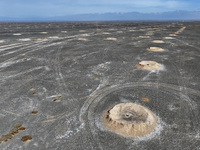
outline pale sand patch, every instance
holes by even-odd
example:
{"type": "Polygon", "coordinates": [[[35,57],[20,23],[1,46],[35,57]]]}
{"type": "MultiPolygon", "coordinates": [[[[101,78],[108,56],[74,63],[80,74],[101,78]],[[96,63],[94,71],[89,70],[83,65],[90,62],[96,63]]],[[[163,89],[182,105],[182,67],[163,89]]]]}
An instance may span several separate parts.
{"type": "Polygon", "coordinates": [[[146,49],[149,51],[160,52],[164,51],[164,49],[159,47],[151,47],[146,49]]]}
{"type": "Polygon", "coordinates": [[[79,41],[86,41],[88,39],[84,38],[78,38],[79,41]]]}
{"type": "Polygon", "coordinates": [[[0,40],[0,43],[4,43],[5,41],[4,40],[0,40]]]}
{"type": "Polygon", "coordinates": [[[160,40],[153,40],[152,43],[166,43],[164,41],[160,40]]]}
{"type": "Polygon", "coordinates": [[[113,31],[118,29],[109,29],[109,31],[113,31]]]}
{"type": "Polygon", "coordinates": [[[85,32],[85,30],[79,30],[79,32],[85,32]]]}
{"type": "Polygon", "coordinates": [[[150,36],[139,36],[139,38],[150,38],[150,36]]]}
{"type": "Polygon", "coordinates": [[[101,34],[107,35],[111,33],[108,32],[104,32],[101,34]]]}
{"type": "Polygon", "coordinates": [[[47,39],[45,38],[43,39],[39,38],[35,40],[38,41],[47,41],[47,39]]]}
{"type": "Polygon", "coordinates": [[[51,39],[56,39],[60,37],[57,36],[51,36],[47,38],[51,39]]]}
{"type": "Polygon", "coordinates": [[[47,32],[39,32],[42,34],[47,34],[47,32]]]}
{"type": "Polygon", "coordinates": [[[118,39],[116,38],[108,37],[110,38],[106,38],[106,40],[111,40],[116,41],[118,39]]]}
{"type": "Polygon", "coordinates": [[[157,118],[152,111],[151,111],[145,107],[142,106],[134,103],[121,103],[114,106],[114,107],[104,112],[102,116],[102,120],[105,127],[109,130],[123,136],[130,137],[141,137],[149,134],[154,131],[157,124],[157,118]]]}
{"type": "Polygon", "coordinates": [[[161,69],[161,64],[158,63],[154,61],[142,61],[137,64],[136,65],[138,68],[147,70],[151,71],[149,70],[157,70],[161,69]]]}
{"type": "Polygon", "coordinates": [[[175,34],[169,34],[169,36],[178,36],[175,34]]]}
{"type": "Polygon", "coordinates": [[[123,31],[117,31],[117,33],[123,33],[123,31]]]}
{"type": "Polygon", "coordinates": [[[107,38],[106,39],[106,40],[111,41],[116,41],[118,39],[116,38],[109,37],[107,38]]]}
{"type": "Polygon", "coordinates": [[[175,39],[172,37],[163,37],[163,39],[175,39]]]}
{"type": "Polygon", "coordinates": [[[129,30],[130,32],[134,32],[136,30],[129,30]]]}
{"type": "Polygon", "coordinates": [[[19,41],[30,41],[32,39],[28,38],[22,38],[24,39],[19,39],[19,41]]]}
{"type": "Polygon", "coordinates": [[[67,31],[61,31],[61,33],[67,33],[67,31]]]}
{"type": "Polygon", "coordinates": [[[145,34],[148,35],[153,35],[154,31],[149,31],[145,34]]]}
{"type": "Polygon", "coordinates": [[[17,36],[22,35],[21,33],[14,33],[13,35],[17,36]]]}
{"type": "Polygon", "coordinates": [[[91,35],[88,34],[82,34],[79,36],[86,36],[84,37],[89,36],[91,35]]]}

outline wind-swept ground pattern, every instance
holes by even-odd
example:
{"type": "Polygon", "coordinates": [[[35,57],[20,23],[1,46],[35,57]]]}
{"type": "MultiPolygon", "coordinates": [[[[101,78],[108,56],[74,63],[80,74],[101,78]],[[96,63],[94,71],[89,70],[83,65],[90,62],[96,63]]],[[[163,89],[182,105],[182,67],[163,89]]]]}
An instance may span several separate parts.
{"type": "MultiPolygon", "coordinates": [[[[0,23],[0,30],[0,146],[0,150],[71,150],[122,150],[200,150],[200,63],[200,23],[196,22],[189,23],[179,22],[152,22],[143,23],[139,22],[81,23],[0,23]],[[119,104],[125,103],[132,104],[152,111],[157,121],[150,133],[144,136],[134,137],[126,137],[106,128],[103,122],[104,112],[119,104]],[[148,62],[157,62],[159,67],[152,69],[148,62]],[[145,62],[142,66],[136,65],[141,62],[145,62]]],[[[134,123],[134,108],[127,116],[132,116],[134,123]]]]}

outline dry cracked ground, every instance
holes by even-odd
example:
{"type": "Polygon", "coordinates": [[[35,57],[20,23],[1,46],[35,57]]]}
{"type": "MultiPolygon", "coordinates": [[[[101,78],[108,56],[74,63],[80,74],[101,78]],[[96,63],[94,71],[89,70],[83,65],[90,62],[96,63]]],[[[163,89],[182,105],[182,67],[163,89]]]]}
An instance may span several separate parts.
{"type": "Polygon", "coordinates": [[[200,150],[200,145],[200,63],[200,22],[117,22],[77,23],[0,23],[0,146],[1,150],[95,150],[189,150],[200,150]]]}

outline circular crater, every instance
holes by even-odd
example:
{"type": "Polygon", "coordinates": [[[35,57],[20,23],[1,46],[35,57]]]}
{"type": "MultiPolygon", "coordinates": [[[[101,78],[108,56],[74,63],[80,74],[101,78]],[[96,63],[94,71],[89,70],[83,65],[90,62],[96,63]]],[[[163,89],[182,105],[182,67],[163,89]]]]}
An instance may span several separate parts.
{"type": "Polygon", "coordinates": [[[137,64],[136,65],[138,68],[148,70],[159,70],[161,68],[161,64],[158,63],[154,61],[142,61],[137,64]]]}
{"type": "Polygon", "coordinates": [[[151,133],[155,128],[157,123],[157,121],[156,117],[151,111],[144,107],[140,105],[133,103],[121,103],[114,106],[114,107],[103,113],[102,118],[103,123],[105,127],[111,131],[112,131],[123,136],[130,137],[139,137],[144,136],[151,133]]]}

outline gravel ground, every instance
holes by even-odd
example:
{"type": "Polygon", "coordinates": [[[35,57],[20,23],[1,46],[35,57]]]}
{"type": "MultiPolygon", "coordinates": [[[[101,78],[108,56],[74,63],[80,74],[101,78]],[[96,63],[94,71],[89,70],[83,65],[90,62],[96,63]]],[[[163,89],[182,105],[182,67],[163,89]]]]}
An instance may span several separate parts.
{"type": "Polygon", "coordinates": [[[111,22],[86,23],[76,22],[72,23],[0,23],[0,124],[0,150],[7,150],[87,150],[165,150],[200,150],[200,144],[200,74],[200,23],[196,22],[111,22]],[[115,105],[121,103],[135,103],[152,111],[157,119],[157,125],[154,131],[146,136],[134,138],[122,136],[107,129],[102,122],[102,114],[115,105]],[[142,61],[155,61],[158,68],[154,70],[146,64],[142,61]],[[155,51],[161,47],[162,51],[155,51]]]}

